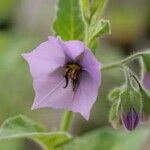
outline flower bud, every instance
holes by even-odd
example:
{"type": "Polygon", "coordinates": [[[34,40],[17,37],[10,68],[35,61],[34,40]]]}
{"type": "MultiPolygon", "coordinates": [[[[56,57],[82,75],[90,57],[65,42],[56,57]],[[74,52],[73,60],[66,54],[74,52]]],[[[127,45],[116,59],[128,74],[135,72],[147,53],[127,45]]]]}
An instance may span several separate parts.
{"type": "Polygon", "coordinates": [[[130,107],[129,112],[126,114],[122,114],[122,120],[124,125],[127,129],[131,131],[136,128],[139,122],[140,118],[139,112],[138,114],[135,109],[133,108],[135,107],[130,107]]]}
{"type": "Polygon", "coordinates": [[[122,94],[120,96],[121,102],[120,106],[121,104],[121,116],[122,122],[127,130],[131,131],[132,130],[136,128],[139,123],[140,118],[141,114],[142,107],[141,94],[134,89],[134,88],[130,86],[131,87],[126,88],[122,94]]]}

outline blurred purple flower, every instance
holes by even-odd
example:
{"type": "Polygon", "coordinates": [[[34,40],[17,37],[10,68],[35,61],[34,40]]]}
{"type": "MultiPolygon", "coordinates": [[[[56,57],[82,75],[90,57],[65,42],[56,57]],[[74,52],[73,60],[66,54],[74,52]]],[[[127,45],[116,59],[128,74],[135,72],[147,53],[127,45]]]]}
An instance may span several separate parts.
{"type": "Polygon", "coordinates": [[[23,54],[24,59],[29,63],[30,69],[31,74],[33,78],[33,85],[35,92],[35,99],[33,104],[32,109],[35,109],[43,107],[50,107],[70,110],[74,112],[79,112],[85,119],[89,120],[90,111],[92,106],[96,100],[98,93],[98,89],[101,83],[100,63],[96,59],[90,50],[86,47],[84,45],[81,41],[73,40],[68,41],[64,42],[59,38],[57,38],[50,36],[47,41],[41,44],[33,51],[29,53],[23,54]]]}
{"type": "Polygon", "coordinates": [[[148,72],[144,74],[144,76],[143,83],[145,88],[150,92],[150,72],[148,72]]]}
{"type": "Polygon", "coordinates": [[[124,125],[127,129],[131,131],[132,130],[136,128],[139,122],[140,116],[139,115],[133,107],[132,106],[127,114],[123,114],[122,119],[124,125]]]}

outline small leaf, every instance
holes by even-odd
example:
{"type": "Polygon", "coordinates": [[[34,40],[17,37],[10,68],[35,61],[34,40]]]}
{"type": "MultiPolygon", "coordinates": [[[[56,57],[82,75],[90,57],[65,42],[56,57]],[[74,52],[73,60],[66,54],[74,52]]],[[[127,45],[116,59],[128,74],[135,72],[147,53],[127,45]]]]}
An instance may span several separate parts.
{"type": "Polygon", "coordinates": [[[99,21],[100,18],[104,9],[107,2],[107,0],[91,0],[91,21],[90,21],[92,25],[96,23],[98,21],[99,21]]]}
{"type": "Polygon", "coordinates": [[[45,132],[44,128],[40,125],[34,121],[31,120],[24,116],[20,115],[19,116],[13,117],[6,120],[2,125],[0,129],[0,141],[5,140],[12,139],[25,138],[29,138],[34,140],[40,144],[41,144],[41,146],[48,150],[50,150],[53,148],[57,147],[62,144],[66,142],[71,138],[67,133],[59,132],[48,132],[50,133],[45,132]]]}
{"type": "Polygon", "coordinates": [[[80,0],[81,9],[82,11],[82,15],[84,19],[85,23],[85,38],[84,40],[86,45],[90,48],[91,48],[93,53],[95,53],[96,38],[104,34],[109,33],[110,33],[110,24],[108,20],[105,20],[101,19],[100,21],[100,18],[102,14],[103,10],[107,0],[80,0]]]}
{"type": "Polygon", "coordinates": [[[118,87],[114,89],[109,93],[108,98],[109,100],[113,102],[119,100],[121,92],[123,91],[124,86],[120,86],[122,87],[118,87]]]}
{"type": "Polygon", "coordinates": [[[119,101],[117,102],[112,104],[109,114],[109,122],[112,124],[113,128],[117,129],[121,127],[122,126],[122,122],[120,116],[120,109],[119,111],[120,107],[120,102],[119,101]]]}
{"type": "Polygon", "coordinates": [[[67,40],[73,39],[77,39],[79,40],[83,39],[84,33],[84,24],[82,18],[81,10],[80,9],[79,0],[59,0],[58,6],[57,17],[54,23],[54,27],[53,25],[56,34],[62,37],[62,39],[67,40]]]}
{"type": "Polygon", "coordinates": [[[147,121],[150,117],[150,96],[147,90],[143,87],[141,83],[139,82],[141,97],[142,95],[142,102],[143,106],[141,120],[143,121],[147,121]]]}
{"type": "Polygon", "coordinates": [[[0,132],[2,135],[3,131],[7,130],[17,132],[23,131],[26,132],[44,132],[45,128],[44,130],[44,127],[43,127],[34,121],[30,119],[25,116],[21,115],[16,116],[11,118],[9,118],[5,121],[4,122],[1,126],[0,132]]]}
{"type": "Polygon", "coordinates": [[[89,32],[90,40],[91,41],[98,37],[99,36],[103,35],[104,34],[110,33],[110,24],[108,20],[105,20],[101,19],[98,23],[93,25],[94,26],[90,26],[89,32]]]}
{"type": "Polygon", "coordinates": [[[142,99],[142,106],[143,104],[141,119],[143,121],[147,121],[150,117],[150,108],[149,110],[150,106],[150,97],[149,93],[144,87],[141,82],[141,80],[140,82],[137,76],[133,74],[133,78],[139,87],[139,91],[141,95],[142,99]]]}

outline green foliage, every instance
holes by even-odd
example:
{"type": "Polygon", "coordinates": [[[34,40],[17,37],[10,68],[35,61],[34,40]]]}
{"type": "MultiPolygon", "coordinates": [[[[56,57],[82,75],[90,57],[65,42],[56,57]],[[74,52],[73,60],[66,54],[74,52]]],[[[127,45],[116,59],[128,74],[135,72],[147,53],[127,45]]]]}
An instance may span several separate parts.
{"type": "Polygon", "coordinates": [[[28,138],[32,139],[36,141],[41,144],[41,146],[48,150],[50,150],[53,148],[57,147],[62,144],[66,142],[71,138],[67,133],[59,132],[45,132],[44,128],[40,125],[34,121],[31,120],[24,116],[20,115],[19,116],[13,117],[6,120],[2,125],[0,131],[0,141],[5,140],[12,139],[28,138]]]}
{"type": "Polygon", "coordinates": [[[135,81],[139,86],[139,90],[142,97],[142,106],[143,104],[142,115],[141,120],[143,121],[147,121],[149,119],[150,115],[150,108],[149,110],[150,106],[150,96],[148,92],[143,86],[136,76],[134,76],[132,77],[136,80],[135,81]]]}
{"type": "Polygon", "coordinates": [[[95,50],[94,48],[96,44],[96,38],[104,34],[109,33],[110,33],[110,24],[108,20],[105,20],[101,19],[100,21],[100,18],[102,14],[104,7],[106,3],[106,0],[90,0],[92,1],[86,0],[80,0],[81,9],[82,11],[82,15],[84,19],[85,23],[85,40],[84,40],[86,45],[94,51],[95,50]]]}
{"type": "Polygon", "coordinates": [[[141,87],[140,92],[142,96],[142,102],[143,106],[142,115],[142,119],[143,121],[147,121],[150,116],[150,96],[148,92],[143,88],[142,89],[141,87]]]}
{"type": "Polygon", "coordinates": [[[142,100],[142,96],[140,92],[139,88],[137,88],[137,83],[136,85],[133,81],[134,78],[133,77],[135,76],[133,72],[127,67],[124,67],[124,72],[126,81],[125,83],[125,87],[123,91],[120,95],[121,105],[121,112],[126,114],[127,113],[129,112],[131,107],[133,107],[137,113],[141,113],[143,107],[142,100]]]}
{"type": "Polygon", "coordinates": [[[114,89],[111,91],[110,92],[108,96],[108,98],[111,102],[115,102],[115,101],[119,100],[121,92],[123,91],[124,86],[120,86],[122,87],[118,87],[114,89]]]}
{"type": "Polygon", "coordinates": [[[80,0],[80,6],[79,4],[79,0],[59,0],[58,6],[57,17],[54,23],[54,27],[53,25],[56,34],[60,36],[65,40],[75,39],[80,40],[84,40],[85,44],[90,48],[95,49],[96,43],[95,39],[101,35],[108,33],[110,33],[110,24],[108,20],[100,20],[101,15],[105,4],[107,2],[104,0],[100,0],[92,1],[84,0],[80,0]],[[85,22],[83,22],[82,17],[83,15],[83,18],[85,22]],[[80,7],[81,5],[81,9],[80,11],[80,7]]]}
{"type": "Polygon", "coordinates": [[[80,0],[80,3],[82,12],[84,19],[88,24],[92,24],[93,25],[97,22],[98,22],[101,16],[104,9],[105,5],[107,1],[108,0],[80,0]]]}
{"type": "Polygon", "coordinates": [[[8,138],[12,136],[10,134],[11,132],[14,137],[14,133],[18,133],[17,132],[21,134],[21,135],[23,134],[22,131],[26,132],[24,133],[37,132],[44,132],[44,128],[42,126],[35,122],[31,120],[24,116],[20,115],[16,116],[11,118],[9,118],[5,121],[4,122],[1,126],[0,135],[0,140],[2,137],[3,139],[5,135],[6,139],[8,136],[8,138]],[[8,135],[7,137],[7,133],[8,131],[8,135]]]}
{"type": "Polygon", "coordinates": [[[59,0],[58,6],[57,17],[54,23],[54,27],[53,25],[56,34],[62,37],[62,39],[67,40],[73,39],[77,39],[79,40],[83,39],[84,33],[84,24],[82,18],[81,12],[80,10],[79,1],[77,0],[59,0]]]}
{"type": "Polygon", "coordinates": [[[117,129],[121,127],[122,125],[122,123],[120,115],[120,101],[117,102],[112,104],[109,114],[109,121],[115,129],[117,129]]]}
{"type": "Polygon", "coordinates": [[[87,134],[81,137],[77,138],[76,138],[71,142],[63,147],[63,150],[84,150],[82,149],[91,150],[139,150],[139,149],[144,143],[150,134],[150,131],[147,129],[141,129],[136,131],[130,132],[132,133],[121,131],[116,131],[106,128],[108,129],[100,129],[93,132],[87,134]]]}
{"type": "Polygon", "coordinates": [[[99,19],[101,16],[107,1],[108,0],[91,0],[91,21],[90,19],[91,24],[95,24],[99,19]]]}
{"type": "Polygon", "coordinates": [[[96,38],[103,35],[111,32],[110,29],[110,24],[108,20],[105,20],[101,19],[101,20],[94,24],[89,26],[88,33],[88,41],[87,41],[89,44],[90,46],[92,42],[95,41],[96,38]]]}
{"type": "Polygon", "coordinates": [[[124,89],[124,86],[122,86],[117,88],[116,88],[111,91],[108,96],[108,99],[112,102],[111,107],[109,113],[109,121],[114,128],[117,129],[121,127],[122,125],[120,114],[121,112],[120,108],[121,104],[121,101],[120,96],[124,89]]]}

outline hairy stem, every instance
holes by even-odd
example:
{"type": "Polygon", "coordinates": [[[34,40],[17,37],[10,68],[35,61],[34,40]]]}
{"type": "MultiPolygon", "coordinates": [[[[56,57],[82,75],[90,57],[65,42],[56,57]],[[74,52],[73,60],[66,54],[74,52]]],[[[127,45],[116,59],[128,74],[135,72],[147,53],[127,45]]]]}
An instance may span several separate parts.
{"type": "Polygon", "coordinates": [[[140,57],[145,54],[149,54],[148,53],[150,54],[150,52],[146,51],[144,52],[138,52],[120,61],[107,65],[102,67],[101,69],[102,71],[105,70],[114,68],[118,67],[122,67],[121,66],[129,63],[135,59],[139,58],[140,57]]]}
{"type": "Polygon", "coordinates": [[[73,114],[71,111],[64,111],[64,115],[63,115],[61,123],[60,130],[65,132],[68,131],[72,120],[73,114]]]}

